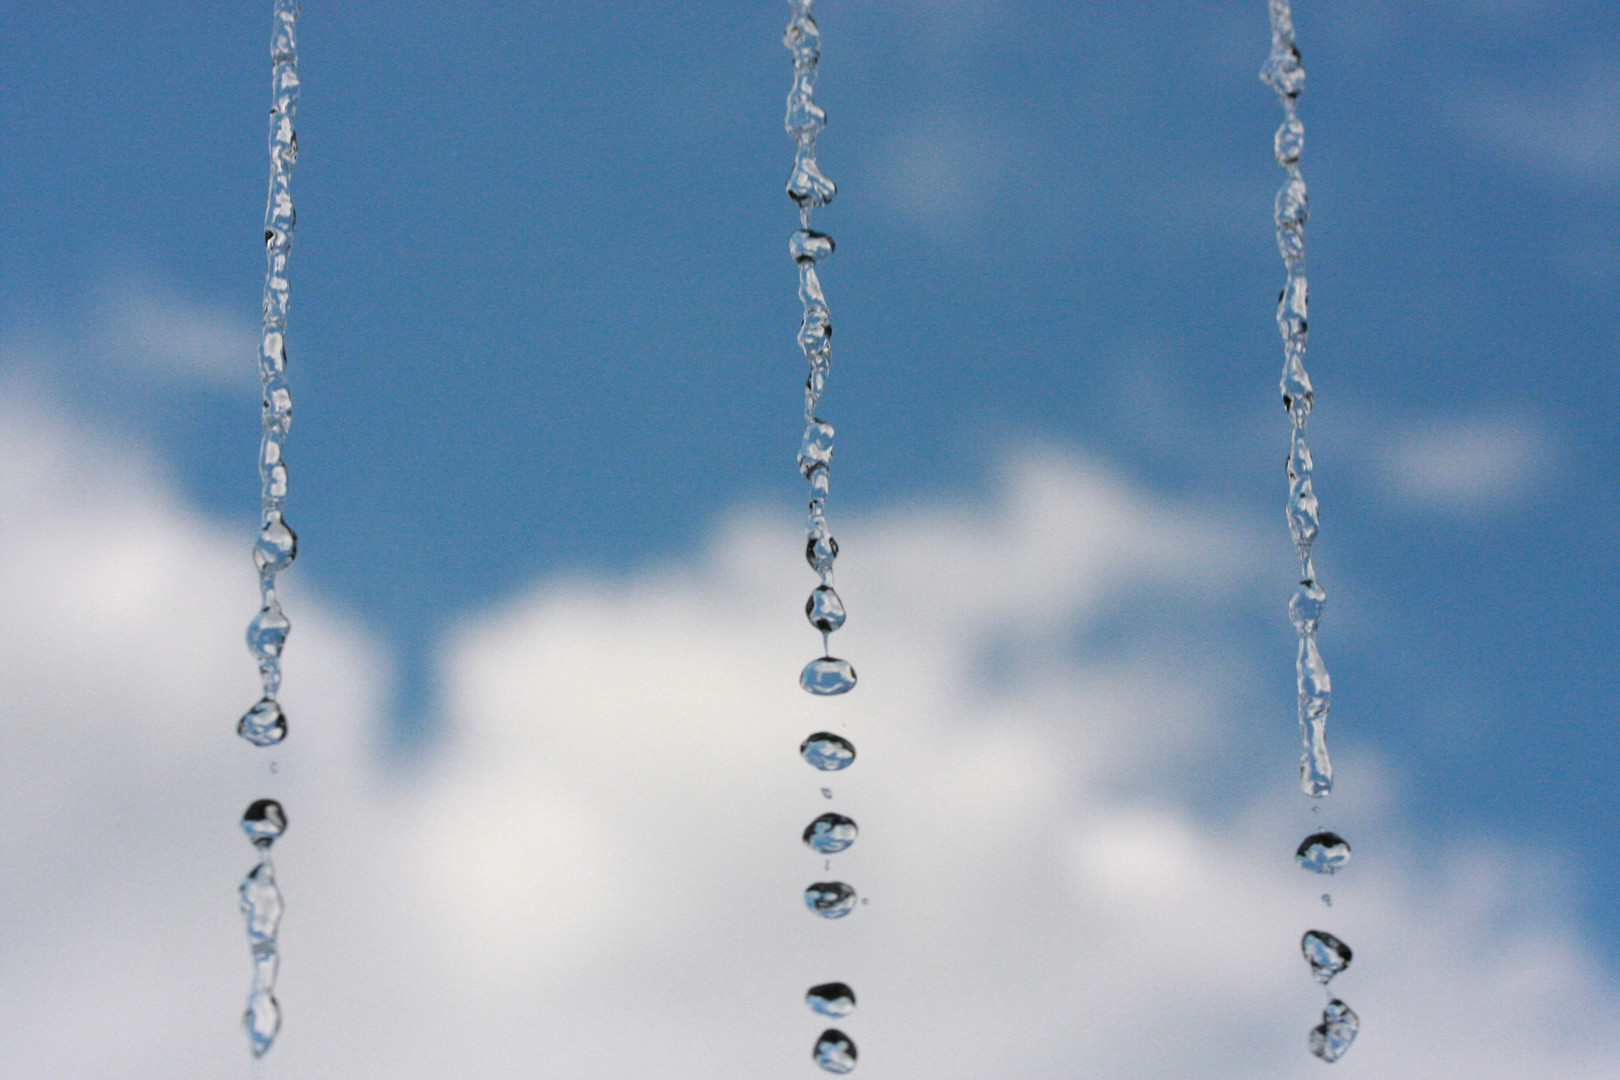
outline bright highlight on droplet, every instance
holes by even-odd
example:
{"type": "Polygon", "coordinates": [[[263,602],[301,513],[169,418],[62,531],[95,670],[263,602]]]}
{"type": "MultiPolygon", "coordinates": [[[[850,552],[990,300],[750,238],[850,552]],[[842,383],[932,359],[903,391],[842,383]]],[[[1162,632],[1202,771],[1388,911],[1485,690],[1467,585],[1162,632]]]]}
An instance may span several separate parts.
{"type": "Polygon", "coordinates": [[[800,751],[807,762],[820,771],[837,771],[846,768],[853,763],[856,757],[856,750],[852,743],[841,736],[826,732],[820,732],[810,736],[801,744],[800,751]]]}
{"type": "Polygon", "coordinates": [[[810,885],[805,892],[805,901],[808,908],[816,914],[828,919],[838,919],[847,916],[854,908],[857,902],[856,891],[844,882],[821,882],[810,885]]]}
{"type": "Polygon", "coordinates": [[[855,1010],[856,1000],[854,992],[848,985],[841,982],[832,982],[811,987],[806,995],[806,1002],[814,1012],[831,1017],[840,1018],[850,1015],[855,1010]]]}
{"type": "Polygon", "coordinates": [[[1311,1053],[1326,1062],[1335,1062],[1349,1049],[1359,1031],[1359,1017],[1342,1001],[1335,997],[1324,1009],[1321,1023],[1311,1030],[1308,1037],[1308,1046],[1311,1053]]]}
{"type": "Polygon", "coordinates": [[[829,812],[819,816],[806,827],[803,834],[804,843],[822,855],[831,855],[844,851],[854,843],[858,835],[858,828],[853,820],[841,814],[829,812]]]}
{"type": "Polygon", "coordinates": [[[1308,835],[1296,851],[1296,859],[1302,868],[1320,874],[1333,874],[1347,866],[1351,856],[1351,848],[1343,838],[1330,830],[1308,835]]]}
{"type": "Polygon", "coordinates": [[[837,1074],[846,1074],[852,1072],[856,1066],[858,1054],[855,1044],[847,1035],[836,1029],[828,1029],[820,1035],[813,1050],[813,1060],[825,1071],[837,1074]]]}
{"type": "Polygon", "coordinates": [[[264,697],[239,719],[237,734],[256,746],[265,747],[280,743],[287,736],[287,721],[279,703],[270,697],[264,697]]]}
{"type": "Polygon", "coordinates": [[[1323,931],[1311,930],[1302,935],[1301,949],[1314,977],[1324,986],[1351,964],[1353,953],[1349,946],[1333,935],[1323,931]]]}
{"type": "Polygon", "coordinates": [[[819,696],[831,696],[846,693],[856,685],[856,672],[848,661],[832,657],[822,657],[808,663],[800,675],[800,686],[809,693],[819,696]]]}

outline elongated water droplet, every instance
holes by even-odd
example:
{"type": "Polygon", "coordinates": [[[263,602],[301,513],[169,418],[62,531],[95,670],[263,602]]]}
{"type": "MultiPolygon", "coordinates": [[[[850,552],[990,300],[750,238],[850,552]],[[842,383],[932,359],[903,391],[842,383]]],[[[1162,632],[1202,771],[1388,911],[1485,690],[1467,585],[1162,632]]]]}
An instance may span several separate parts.
{"type": "Polygon", "coordinates": [[[1359,1032],[1359,1017],[1343,1002],[1335,997],[1324,1009],[1321,1023],[1310,1032],[1308,1043],[1311,1053],[1328,1063],[1336,1061],[1347,1052],[1359,1032]]]}
{"type": "Polygon", "coordinates": [[[257,746],[264,747],[280,743],[288,735],[286,718],[278,702],[266,696],[255,704],[239,721],[237,734],[257,746]]]}
{"type": "Polygon", "coordinates": [[[254,549],[253,555],[257,567],[262,571],[279,572],[291,565],[297,554],[297,537],[293,530],[284,522],[282,514],[278,511],[270,511],[266,516],[266,520],[254,549]]]}
{"type": "Polygon", "coordinates": [[[835,1029],[828,1029],[819,1036],[813,1052],[813,1059],[825,1071],[837,1074],[846,1074],[852,1072],[856,1066],[858,1054],[855,1044],[847,1035],[835,1029]]]}
{"type": "Polygon", "coordinates": [[[1296,857],[1301,867],[1319,874],[1333,874],[1347,865],[1351,857],[1351,846],[1335,832],[1324,831],[1308,835],[1296,850],[1296,857]]]}
{"type": "Polygon", "coordinates": [[[250,942],[275,941],[283,911],[283,901],[275,880],[273,869],[268,861],[262,861],[247,874],[241,886],[241,909],[245,917],[250,942]]]}
{"type": "Polygon", "coordinates": [[[802,474],[808,478],[814,468],[830,464],[833,454],[834,428],[824,421],[817,419],[806,426],[797,460],[802,474]]]}
{"type": "Polygon", "coordinates": [[[800,751],[806,761],[821,771],[837,771],[846,768],[853,763],[856,757],[856,750],[852,743],[841,736],[826,732],[811,734],[801,745],[800,751]]]}
{"type": "Polygon", "coordinates": [[[830,586],[823,585],[813,590],[806,602],[806,616],[812,626],[825,633],[836,631],[841,628],[846,619],[846,613],[840,598],[834,589],[830,586]]]}
{"type": "Polygon", "coordinates": [[[834,199],[837,189],[836,184],[822,173],[815,159],[802,157],[796,163],[787,182],[786,189],[791,198],[801,206],[816,207],[828,204],[834,199]]]}
{"type": "Polygon", "coordinates": [[[832,919],[842,918],[848,915],[856,905],[856,891],[844,882],[821,882],[810,885],[805,892],[805,901],[808,908],[813,912],[825,918],[832,919]]]}
{"type": "Polygon", "coordinates": [[[1299,634],[1315,634],[1324,610],[1326,601],[1325,591],[1315,581],[1307,580],[1299,584],[1289,601],[1289,616],[1299,634]]]}
{"type": "Polygon", "coordinates": [[[251,992],[243,1018],[243,1023],[248,1035],[251,1052],[255,1058],[261,1058],[270,1048],[278,1034],[281,1023],[281,1016],[279,1004],[272,991],[251,992]]]}
{"type": "Polygon", "coordinates": [[[853,820],[840,814],[828,812],[814,819],[804,830],[803,839],[806,844],[823,855],[831,855],[845,850],[854,843],[858,835],[858,827],[853,820]]]}
{"type": "Polygon", "coordinates": [[[846,693],[856,685],[857,677],[853,668],[846,660],[830,657],[821,657],[807,664],[800,676],[801,687],[810,693],[819,696],[828,696],[846,693]]]}
{"type": "Polygon", "coordinates": [[[268,847],[285,832],[287,821],[283,808],[278,801],[271,799],[259,799],[248,807],[241,820],[241,827],[256,846],[268,847]]]}
{"type": "Polygon", "coordinates": [[[1331,934],[1322,931],[1310,930],[1303,936],[1301,944],[1302,952],[1310,967],[1313,975],[1319,982],[1325,985],[1333,978],[1348,967],[1352,959],[1352,951],[1349,946],[1331,934]]]}
{"type": "Polygon", "coordinates": [[[806,996],[807,1004],[817,1013],[836,1018],[840,1018],[850,1015],[856,1007],[856,998],[853,990],[846,984],[839,982],[832,982],[811,987],[806,996]]]}
{"type": "Polygon", "coordinates": [[[280,656],[290,629],[290,622],[283,613],[278,601],[272,599],[262,607],[259,613],[250,624],[246,636],[249,648],[256,655],[265,659],[274,659],[280,656]]]}
{"type": "Polygon", "coordinates": [[[1305,134],[1303,122],[1297,117],[1287,117],[1279,127],[1274,137],[1274,153],[1279,166],[1286,167],[1297,164],[1303,152],[1305,134]]]}

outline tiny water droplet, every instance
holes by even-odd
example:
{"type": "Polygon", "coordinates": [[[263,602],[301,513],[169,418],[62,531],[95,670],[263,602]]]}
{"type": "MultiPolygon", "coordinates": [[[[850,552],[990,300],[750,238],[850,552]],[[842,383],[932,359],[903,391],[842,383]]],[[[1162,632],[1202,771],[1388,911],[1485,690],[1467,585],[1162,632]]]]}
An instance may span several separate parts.
{"type": "Polygon", "coordinates": [[[813,1059],[825,1071],[837,1074],[846,1074],[852,1072],[856,1066],[858,1054],[855,1044],[847,1035],[835,1029],[827,1029],[818,1039],[813,1052],[813,1059]]]}
{"type": "Polygon", "coordinates": [[[1353,953],[1349,946],[1329,933],[1312,929],[1303,936],[1301,944],[1302,952],[1310,967],[1314,977],[1324,985],[1350,965],[1353,953]]]}
{"type": "Polygon", "coordinates": [[[808,908],[813,912],[827,919],[836,919],[845,917],[852,911],[856,901],[856,891],[844,882],[820,882],[810,885],[805,892],[805,901],[808,908]]]}
{"type": "Polygon", "coordinates": [[[297,538],[295,533],[284,521],[280,511],[272,511],[265,515],[266,519],[253,552],[255,564],[262,571],[279,572],[291,565],[297,555],[297,538]]]}
{"type": "Polygon", "coordinates": [[[806,995],[806,1002],[812,1010],[820,1014],[836,1018],[840,1018],[850,1015],[856,1007],[856,998],[853,990],[846,984],[839,982],[832,982],[811,987],[806,995]]]}
{"type": "Polygon", "coordinates": [[[858,835],[858,827],[853,820],[840,814],[829,812],[814,819],[804,830],[803,841],[814,850],[825,855],[838,853],[853,845],[858,835]]]}
{"type": "Polygon", "coordinates": [[[1327,893],[1322,893],[1321,899],[1325,906],[1332,907],[1332,900],[1331,895],[1327,893]]]}
{"type": "Polygon", "coordinates": [[[824,787],[820,789],[823,797],[829,800],[833,798],[833,791],[829,788],[824,787]]]}
{"type": "Polygon", "coordinates": [[[255,704],[239,721],[237,734],[257,746],[271,746],[279,743],[287,736],[287,723],[285,715],[276,700],[266,697],[255,704]]]}
{"type": "Polygon", "coordinates": [[[846,613],[840,597],[831,586],[823,585],[813,590],[806,602],[805,610],[808,621],[818,630],[827,633],[836,631],[842,627],[846,620],[846,613]]]}
{"type": "Polygon", "coordinates": [[[282,806],[278,801],[271,799],[259,799],[251,804],[244,813],[241,822],[241,827],[256,846],[268,847],[283,834],[287,826],[287,820],[282,806]]]}
{"type": "Polygon", "coordinates": [[[279,774],[279,762],[272,761],[269,766],[269,771],[273,774],[279,774]]]}
{"type": "Polygon", "coordinates": [[[1336,1061],[1347,1052],[1359,1032],[1359,1017],[1343,1002],[1335,997],[1324,1009],[1321,1023],[1310,1032],[1308,1043],[1311,1053],[1328,1063],[1336,1061]]]}
{"type": "Polygon", "coordinates": [[[845,693],[856,685],[857,678],[855,670],[846,660],[830,657],[823,657],[811,661],[803,670],[800,677],[801,687],[809,693],[819,696],[831,696],[845,693]]]}
{"type": "Polygon", "coordinates": [[[1301,867],[1312,872],[1331,875],[1344,868],[1351,858],[1351,848],[1343,838],[1330,830],[1308,835],[1296,850],[1296,859],[1301,867]]]}
{"type": "Polygon", "coordinates": [[[807,762],[819,770],[826,771],[837,771],[846,768],[853,763],[856,757],[855,747],[847,739],[832,733],[820,732],[810,735],[801,745],[800,752],[807,762]]]}

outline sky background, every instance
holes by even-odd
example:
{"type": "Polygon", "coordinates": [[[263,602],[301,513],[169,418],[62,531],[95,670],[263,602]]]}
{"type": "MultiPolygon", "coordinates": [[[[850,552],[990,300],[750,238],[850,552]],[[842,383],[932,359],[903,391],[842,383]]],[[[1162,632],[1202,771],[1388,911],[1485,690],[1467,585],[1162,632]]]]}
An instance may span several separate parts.
{"type": "Polygon", "coordinates": [[[277,776],[230,732],[255,683],[239,635],[252,613],[268,5],[16,7],[0,119],[0,517],[8,545],[0,780],[0,1072],[33,1077],[219,1076],[246,1069],[234,1024],[247,967],[230,890],[251,856],[228,822],[268,784],[288,802],[285,1030],[265,1077],[485,1075],[792,1076],[820,1027],[796,999],[808,983],[846,977],[866,996],[849,1024],[868,1076],[1311,1076],[1301,1043],[1319,1000],[1294,950],[1305,924],[1331,921],[1359,958],[1336,986],[1364,1018],[1350,1076],[1605,1076],[1620,1071],[1620,888],[1607,851],[1620,790],[1613,710],[1620,327],[1620,12],[1600,3],[1302,3],[1316,456],[1338,790],[1325,811],[1357,847],[1329,913],[1286,856],[1315,820],[1297,791],[1276,294],[1283,274],[1270,229],[1276,99],[1255,77],[1268,45],[1264,3],[822,2],[821,162],[841,193],[815,220],[839,242],[822,273],[838,334],[824,414],[839,429],[831,509],[850,624],[834,641],[863,675],[849,699],[809,702],[792,681],[818,643],[803,621],[798,355],[781,4],[306,4],[301,21],[289,513],[302,547],[287,581],[289,739],[277,776]],[[861,818],[863,839],[837,866],[872,902],[840,926],[809,925],[796,897],[820,869],[794,836],[823,803],[793,748],[810,729],[843,723],[863,754],[833,804],[861,818]]]}

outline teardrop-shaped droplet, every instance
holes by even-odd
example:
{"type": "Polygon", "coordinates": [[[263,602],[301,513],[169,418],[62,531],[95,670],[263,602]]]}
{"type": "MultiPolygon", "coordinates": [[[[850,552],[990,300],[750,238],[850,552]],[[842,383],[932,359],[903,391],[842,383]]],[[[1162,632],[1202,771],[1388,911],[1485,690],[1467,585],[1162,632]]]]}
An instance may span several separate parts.
{"type": "Polygon", "coordinates": [[[797,460],[801,473],[808,478],[812,470],[819,466],[828,465],[832,459],[833,451],[834,428],[824,421],[817,419],[808,424],[804,432],[797,460]]]}
{"type": "Polygon", "coordinates": [[[805,901],[808,908],[813,912],[825,918],[836,919],[846,916],[855,908],[857,900],[855,889],[843,882],[821,882],[810,885],[805,892],[805,901]]]}
{"type": "Polygon", "coordinates": [[[256,846],[268,847],[283,834],[288,823],[282,806],[278,801],[271,799],[261,799],[252,803],[243,814],[240,826],[256,846]]]}
{"type": "Polygon", "coordinates": [[[1353,954],[1349,946],[1331,934],[1322,931],[1310,930],[1303,936],[1301,946],[1303,954],[1308,963],[1315,978],[1324,985],[1349,966],[1353,954]]]}
{"type": "Polygon", "coordinates": [[[818,262],[832,254],[836,246],[832,236],[813,230],[804,229],[794,233],[790,241],[790,253],[796,262],[818,262]]]}
{"type": "Polygon", "coordinates": [[[807,1004],[817,1013],[837,1018],[841,1018],[850,1015],[856,1007],[856,998],[852,989],[846,984],[839,982],[832,982],[811,987],[806,995],[807,1004]]]}
{"type": "Polygon", "coordinates": [[[858,1054],[855,1044],[847,1035],[835,1029],[827,1029],[818,1039],[813,1052],[813,1057],[817,1065],[827,1072],[838,1074],[846,1074],[852,1072],[856,1066],[858,1054]]]}
{"type": "Polygon", "coordinates": [[[1333,874],[1347,865],[1351,857],[1351,846],[1336,833],[1329,831],[1315,833],[1305,838],[1296,851],[1296,858],[1302,868],[1321,874],[1333,874]]]}
{"type": "Polygon", "coordinates": [[[824,585],[813,590],[806,602],[806,616],[812,626],[823,632],[832,632],[841,628],[846,620],[846,613],[839,596],[831,586],[824,585]]]}
{"type": "Polygon", "coordinates": [[[237,734],[257,746],[271,746],[279,743],[287,736],[287,720],[277,700],[265,697],[255,704],[239,721],[237,734]]]}
{"type": "Polygon", "coordinates": [[[254,549],[254,561],[261,571],[279,572],[291,565],[297,554],[297,538],[295,533],[284,521],[281,513],[273,511],[268,514],[254,549]]]}
{"type": "Polygon", "coordinates": [[[273,868],[268,861],[261,861],[246,876],[240,886],[240,907],[246,921],[247,932],[250,942],[275,942],[283,912],[283,899],[275,880],[273,868]]]}
{"type": "Polygon", "coordinates": [[[244,1026],[247,1032],[251,1051],[255,1058],[261,1058],[271,1047],[279,1031],[281,1020],[279,1004],[270,991],[255,991],[249,998],[243,1018],[244,1026]]]}
{"type": "Polygon", "coordinates": [[[1359,1032],[1359,1017],[1343,1002],[1335,997],[1324,1009],[1321,1023],[1310,1032],[1308,1043],[1311,1053],[1328,1063],[1336,1061],[1347,1052],[1359,1032]]]}
{"type": "Polygon", "coordinates": [[[272,599],[261,610],[249,625],[246,636],[248,646],[255,655],[268,659],[279,657],[290,629],[290,623],[284,614],[278,602],[272,599]]]}
{"type": "Polygon", "coordinates": [[[820,771],[837,771],[846,768],[853,763],[856,757],[856,749],[850,741],[836,734],[825,732],[819,732],[809,736],[801,745],[800,751],[805,760],[820,771]]]}
{"type": "Polygon", "coordinates": [[[829,855],[843,851],[854,843],[858,835],[858,827],[852,819],[840,814],[829,812],[814,819],[804,830],[803,839],[805,843],[820,854],[829,855]]]}
{"type": "Polygon", "coordinates": [[[800,686],[809,693],[819,696],[831,696],[845,693],[854,687],[857,681],[856,672],[846,660],[830,657],[822,657],[808,663],[800,675],[800,686]]]}

